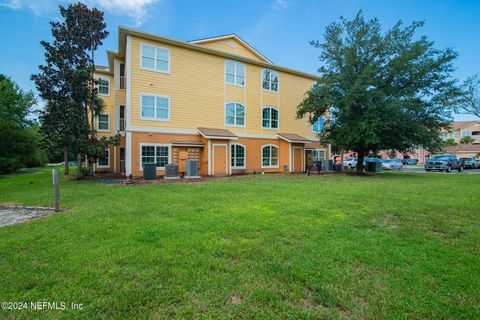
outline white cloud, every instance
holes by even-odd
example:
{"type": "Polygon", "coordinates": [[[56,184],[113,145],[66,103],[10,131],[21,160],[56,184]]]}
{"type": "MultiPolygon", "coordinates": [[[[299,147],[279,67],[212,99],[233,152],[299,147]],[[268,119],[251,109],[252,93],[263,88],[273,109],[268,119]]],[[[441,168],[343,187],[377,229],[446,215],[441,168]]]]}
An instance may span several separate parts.
{"type": "MultiPolygon", "coordinates": [[[[102,10],[115,15],[124,15],[133,19],[136,26],[140,26],[146,17],[148,12],[147,8],[151,5],[164,0],[84,0],[83,2],[90,6],[94,6],[102,10]]],[[[41,16],[49,16],[56,15],[58,11],[58,5],[65,5],[74,2],[73,0],[58,0],[54,1],[50,0],[0,0],[0,7],[6,7],[12,9],[28,9],[34,12],[34,14],[41,16]]]]}
{"type": "Polygon", "coordinates": [[[278,10],[286,10],[290,4],[288,0],[275,0],[272,6],[273,9],[278,10]]]}

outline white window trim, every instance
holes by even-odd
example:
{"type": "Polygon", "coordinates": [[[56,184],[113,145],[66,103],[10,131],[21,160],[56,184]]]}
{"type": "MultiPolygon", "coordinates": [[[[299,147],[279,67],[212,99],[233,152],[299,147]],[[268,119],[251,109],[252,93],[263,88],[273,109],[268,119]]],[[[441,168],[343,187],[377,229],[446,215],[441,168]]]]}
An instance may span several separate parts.
{"type": "Polygon", "coordinates": [[[97,131],[100,132],[109,132],[110,130],[110,117],[109,113],[99,113],[97,117],[96,116],[97,120],[97,131]],[[108,121],[107,123],[108,125],[108,129],[100,129],[99,123],[100,125],[99,116],[100,115],[105,115],[108,117],[108,121]]]}
{"type": "Polygon", "coordinates": [[[140,106],[140,119],[143,120],[154,121],[158,121],[165,122],[170,121],[170,96],[154,94],[150,93],[140,93],[139,97],[140,101],[139,100],[140,106]],[[155,98],[154,117],[144,117],[142,114],[142,97],[144,96],[148,96],[153,97],[155,98]],[[160,119],[155,117],[156,115],[156,98],[167,98],[168,102],[168,117],[165,119],[160,119]]]}
{"type": "Polygon", "coordinates": [[[101,96],[110,96],[110,78],[108,77],[98,77],[98,79],[96,80],[100,81],[101,79],[104,80],[108,81],[108,94],[100,93],[99,89],[100,85],[99,83],[98,86],[98,95],[101,96]]]}
{"type": "Polygon", "coordinates": [[[225,60],[224,65],[224,80],[225,84],[230,85],[238,86],[241,87],[245,87],[247,83],[247,76],[246,65],[243,63],[238,61],[232,60],[225,60]],[[226,68],[227,62],[234,62],[234,81],[233,83],[227,82],[227,66],[226,68]],[[237,64],[242,64],[244,67],[244,84],[238,84],[236,83],[237,71],[237,64]]]}
{"type": "Polygon", "coordinates": [[[247,155],[247,149],[245,145],[240,143],[235,142],[230,144],[230,165],[232,169],[246,169],[247,155]],[[231,152],[231,146],[235,146],[236,145],[240,146],[244,148],[244,165],[242,166],[232,166],[231,164],[231,160],[233,155],[231,152]]]}
{"type": "MultiPolygon", "coordinates": [[[[267,130],[279,131],[280,127],[280,112],[279,108],[272,106],[263,106],[265,107],[261,108],[261,123],[262,129],[267,130]],[[263,110],[267,108],[269,108],[277,110],[278,115],[277,124],[277,128],[265,127],[263,125],[263,110]]],[[[271,119],[270,121],[270,126],[271,124],[271,119]]],[[[271,117],[271,114],[270,115],[271,117]]]]}
{"type": "MultiPolygon", "coordinates": [[[[272,144],[261,145],[261,158],[260,156],[261,164],[261,168],[279,168],[279,164],[280,156],[279,149],[278,145],[272,144]],[[273,166],[264,166],[263,163],[263,151],[264,147],[268,147],[266,146],[272,146],[276,148],[277,148],[277,165],[273,166]]],[[[270,158],[271,160],[271,156],[270,154],[270,158]]],[[[271,161],[270,162],[271,164],[271,161]]]]}
{"type": "MultiPolygon", "coordinates": [[[[171,144],[167,144],[149,143],[140,143],[139,146],[139,170],[142,171],[143,171],[142,155],[142,147],[145,146],[151,146],[158,147],[156,146],[162,147],[160,146],[167,147],[168,147],[168,160],[167,164],[170,163],[171,159],[171,144]]],[[[165,167],[157,167],[156,169],[157,171],[161,170],[165,170],[165,167]]],[[[156,147],[155,149],[155,158],[156,156],[156,147]]]]}
{"type": "MultiPolygon", "coordinates": [[[[314,124],[311,124],[312,132],[313,133],[318,134],[322,132],[323,131],[315,131],[314,128],[314,124]]],[[[319,117],[317,120],[317,121],[321,118],[323,117],[319,117]]]]}
{"type": "Polygon", "coordinates": [[[319,152],[317,151],[323,151],[325,156],[326,157],[322,160],[326,160],[327,158],[327,150],[324,148],[312,148],[310,149],[305,149],[305,151],[307,150],[311,150],[312,152],[312,160],[314,160],[313,157],[313,152],[315,151],[319,152]]]}
{"type": "Polygon", "coordinates": [[[148,71],[158,72],[159,73],[170,74],[170,73],[171,67],[170,69],[171,60],[170,49],[165,47],[158,46],[147,43],[141,42],[140,45],[140,69],[148,71]],[[152,47],[156,49],[160,49],[167,50],[168,54],[168,69],[167,71],[159,70],[156,69],[156,57],[155,55],[154,68],[151,68],[143,67],[142,63],[143,51],[143,47],[146,46],[152,47]]]}
{"type": "MultiPolygon", "coordinates": [[[[281,92],[280,91],[280,75],[278,71],[273,69],[266,68],[262,68],[264,69],[261,69],[261,89],[266,92],[277,93],[281,92]],[[268,70],[276,72],[278,77],[277,90],[275,91],[276,90],[267,89],[263,88],[263,74],[264,70],[268,70]]],[[[271,88],[271,76],[269,82],[271,88]]]]}
{"type": "Polygon", "coordinates": [[[247,109],[245,105],[244,104],[237,101],[229,101],[225,103],[224,110],[224,125],[230,127],[236,127],[245,128],[246,126],[246,115],[247,109]],[[228,124],[226,120],[227,116],[227,105],[231,103],[234,103],[235,105],[234,116],[234,120],[235,124],[228,124]],[[243,106],[244,110],[244,124],[242,125],[237,125],[236,122],[236,117],[237,111],[236,104],[243,106]]]}
{"type": "Polygon", "coordinates": [[[98,158],[96,162],[96,167],[101,169],[110,168],[110,148],[106,148],[107,154],[108,152],[107,165],[99,165],[99,163],[98,158]]]}

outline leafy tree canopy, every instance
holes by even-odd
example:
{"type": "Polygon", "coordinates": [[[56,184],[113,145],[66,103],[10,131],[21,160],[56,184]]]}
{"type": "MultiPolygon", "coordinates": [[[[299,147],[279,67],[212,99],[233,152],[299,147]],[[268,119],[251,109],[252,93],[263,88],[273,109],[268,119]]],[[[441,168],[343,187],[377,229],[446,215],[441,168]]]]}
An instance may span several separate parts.
{"type": "Polygon", "coordinates": [[[451,109],[459,95],[459,91],[450,75],[454,68],[452,64],[457,55],[451,48],[441,50],[433,48],[433,42],[429,41],[426,36],[415,37],[418,28],[423,26],[423,22],[415,22],[405,27],[401,21],[383,33],[377,19],[366,20],[361,11],[350,21],[343,18],[327,26],[324,35],[324,41],[311,41],[314,47],[321,49],[320,60],[322,64],[319,70],[320,76],[316,85],[309,91],[297,110],[297,118],[307,117],[312,124],[321,116],[327,116],[328,120],[324,129],[320,135],[320,140],[325,143],[332,143],[346,150],[358,152],[359,162],[358,171],[363,170],[363,159],[365,154],[387,149],[407,151],[419,145],[429,148],[439,148],[442,142],[438,132],[443,128],[447,128],[451,119],[451,109]]]}
{"type": "Polygon", "coordinates": [[[480,75],[478,73],[474,75],[467,78],[464,82],[462,86],[463,91],[460,99],[458,105],[455,106],[456,113],[473,115],[480,118],[480,75]]]}

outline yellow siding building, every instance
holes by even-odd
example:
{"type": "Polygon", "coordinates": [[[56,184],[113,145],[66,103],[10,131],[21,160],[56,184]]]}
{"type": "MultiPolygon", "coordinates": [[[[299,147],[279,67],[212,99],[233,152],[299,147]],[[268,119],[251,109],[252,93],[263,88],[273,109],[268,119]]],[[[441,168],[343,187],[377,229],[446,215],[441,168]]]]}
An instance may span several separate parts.
{"type": "Polygon", "coordinates": [[[97,170],[135,177],[142,176],[144,163],[156,163],[158,176],[165,174],[165,164],[178,163],[181,174],[185,169],[185,159],[198,160],[199,175],[225,175],[258,172],[303,172],[310,161],[330,158],[330,147],[318,144],[317,132],[323,125],[323,118],[312,127],[305,119],[296,119],[296,108],[316,80],[316,76],[275,65],[240,38],[234,34],[188,42],[179,41],[147,33],[119,27],[119,50],[107,52],[109,65],[104,67],[98,66],[96,72],[99,82],[99,92],[106,105],[104,113],[98,116],[96,124],[100,134],[111,135],[119,132],[123,135],[121,144],[106,151],[106,158],[97,162],[97,170]]]}

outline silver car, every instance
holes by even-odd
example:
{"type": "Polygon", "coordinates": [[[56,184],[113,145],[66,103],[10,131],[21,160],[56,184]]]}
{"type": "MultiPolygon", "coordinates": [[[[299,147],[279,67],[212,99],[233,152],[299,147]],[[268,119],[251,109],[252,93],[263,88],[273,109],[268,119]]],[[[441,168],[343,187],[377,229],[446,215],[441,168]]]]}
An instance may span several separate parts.
{"type": "Polygon", "coordinates": [[[356,168],[357,162],[357,158],[351,157],[344,159],[343,163],[343,167],[346,168],[351,169],[349,170],[356,168]]]}
{"type": "Polygon", "coordinates": [[[403,170],[403,165],[400,159],[386,159],[386,160],[382,160],[382,169],[385,170],[403,170]]]}

